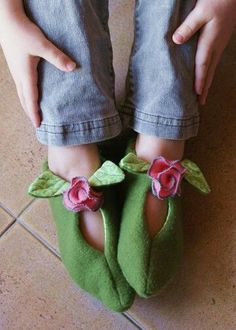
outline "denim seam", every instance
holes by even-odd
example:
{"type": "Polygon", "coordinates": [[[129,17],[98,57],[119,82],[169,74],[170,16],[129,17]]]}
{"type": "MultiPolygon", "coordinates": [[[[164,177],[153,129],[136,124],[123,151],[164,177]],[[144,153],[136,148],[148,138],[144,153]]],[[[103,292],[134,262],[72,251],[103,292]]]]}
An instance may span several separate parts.
{"type": "Polygon", "coordinates": [[[55,125],[51,124],[43,124],[45,123],[41,124],[49,127],[61,127],[70,126],[74,125],[73,126],[86,124],[94,122],[104,121],[108,121],[109,123],[111,122],[115,123],[115,122],[119,121],[119,115],[117,114],[111,117],[106,117],[99,119],[95,119],[91,121],[84,121],[77,123],[70,124],[64,123],[66,124],[59,124],[55,125]]]}
{"type": "MultiPolygon", "coordinates": [[[[91,133],[87,131],[83,134],[79,136],[78,137],[78,133],[74,132],[68,133],[66,139],[67,143],[66,145],[70,145],[79,144],[79,145],[87,143],[96,143],[113,138],[117,136],[121,133],[122,129],[122,127],[121,123],[114,127],[114,126],[107,127],[107,129],[101,131],[101,129],[93,130],[91,133]]],[[[38,132],[36,129],[36,132],[38,139],[42,144],[49,145],[49,143],[55,144],[55,138],[56,140],[56,145],[65,145],[65,143],[63,142],[64,134],[58,135],[60,134],[56,134],[45,132],[38,132]],[[52,140],[53,138],[54,136],[54,141],[52,140]],[[61,139],[62,136],[62,141],[61,139]]]]}
{"type": "MultiPolygon", "coordinates": [[[[109,128],[115,125],[121,121],[119,120],[115,121],[117,122],[110,123],[110,125],[105,125],[93,127],[87,128],[82,128],[78,130],[68,130],[65,132],[69,133],[80,132],[88,131],[92,129],[94,130],[106,127],[110,127],[109,128]]],[[[45,132],[51,134],[64,134],[64,132],[51,132],[46,130],[38,129],[36,130],[39,132],[45,132]]]]}
{"type": "MultiPolygon", "coordinates": [[[[122,111],[119,112],[134,118],[135,119],[148,123],[153,124],[160,126],[180,127],[189,127],[197,125],[200,123],[199,115],[191,117],[191,118],[187,119],[178,119],[152,115],[146,114],[140,111],[143,114],[147,116],[152,116],[156,119],[159,119],[155,122],[154,122],[150,120],[144,119],[138,116],[136,115],[138,114],[132,114],[122,111]],[[178,121],[183,123],[184,120],[186,121],[186,120],[190,121],[191,119],[192,118],[192,123],[190,124],[183,124],[179,125],[169,124],[162,122],[160,122],[160,118],[162,120],[169,120],[178,121]]],[[[136,112],[138,111],[137,109],[136,112]]]]}

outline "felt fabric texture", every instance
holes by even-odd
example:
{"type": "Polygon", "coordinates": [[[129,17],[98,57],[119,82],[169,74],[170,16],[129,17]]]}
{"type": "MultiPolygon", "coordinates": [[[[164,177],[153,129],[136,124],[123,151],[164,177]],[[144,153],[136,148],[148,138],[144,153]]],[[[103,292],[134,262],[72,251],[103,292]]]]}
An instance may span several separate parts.
{"type": "MultiPolygon", "coordinates": [[[[185,179],[192,185],[202,193],[207,194],[211,192],[211,190],[203,174],[197,164],[192,161],[188,159],[185,159],[179,162],[185,168],[185,172],[182,177],[185,179]]],[[[145,173],[150,174],[158,158],[154,160],[152,164],[141,159],[139,159],[132,148],[131,142],[128,148],[129,151],[125,157],[121,159],[120,163],[120,167],[125,170],[132,173],[145,173]]],[[[169,160],[164,160],[167,161],[169,160]]]]}
{"type": "Polygon", "coordinates": [[[181,161],[181,163],[187,170],[184,175],[184,179],[186,180],[192,185],[200,192],[207,194],[211,192],[211,189],[198,165],[192,161],[188,159],[185,159],[181,161]]]}
{"type": "Polygon", "coordinates": [[[148,231],[144,217],[144,209],[147,191],[151,190],[151,180],[145,173],[127,173],[125,182],[123,184],[123,190],[125,193],[123,197],[125,201],[123,206],[122,219],[118,247],[118,261],[126,278],[129,283],[141,297],[146,298],[156,293],[166,285],[176,272],[181,259],[183,248],[183,238],[182,227],[180,198],[168,198],[168,214],[165,222],[162,228],[156,235],[152,241],[149,237],[148,231]]]}
{"type": "Polygon", "coordinates": [[[163,157],[160,156],[154,159],[149,169],[147,174],[152,180],[152,191],[153,195],[159,199],[163,200],[169,197],[181,196],[181,189],[180,185],[182,181],[184,174],[187,170],[182,166],[180,160],[170,161],[163,157]]]}
{"type": "MultiPolygon", "coordinates": [[[[147,192],[152,191],[153,177],[147,176],[149,175],[156,160],[151,164],[143,160],[138,158],[135,152],[135,140],[131,139],[128,145],[125,157],[120,160],[120,167],[126,171],[126,179],[123,184],[124,202],[122,209],[121,224],[118,248],[118,260],[126,279],[139,295],[146,298],[156,293],[164,287],[175,274],[180,263],[183,250],[183,239],[182,220],[181,197],[167,197],[168,207],[167,217],[161,229],[152,240],[150,239],[147,226],[144,217],[144,211],[147,192]]],[[[186,180],[201,192],[206,194],[210,192],[210,188],[203,174],[197,165],[189,159],[185,159],[179,162],[185,169],[183,176],[186,180]]]]}
{"type": "Polygon", "coordinates": [[[83,289],[98,299],[110,309],[118,312],[122,312],[130,307],[134,298],[134,292],[124,277],[117,261],[117,245],[118,241],[119,225],[113,205],[112,194],[111,188],[105,188],[104,193],[105,201],[104,205],[100,210],[103,217],[105,236],[105,244],[104,253],[96,250],[88,244],[81,234],[79,227],[79,223],[80,213],[74,213],[69,211],[63,207],[61,196],[54,197],[49,200],[56,226],[57,235],[61,257],[64,264],[72,279],[83,289]]]}
{"type": "Polygon", "coordinates": [[[91,186],[98,187],[106,186],[116,184],[121,182],[124,180],[125,176],[124,172],[120,169],[117,165],[110,161],[105,161],[99,169],[89,178],[89,182],[91,186]]]}
{"type": "Polygon", "coordinates": [[[65,191],[63,193],[63,203],[66,208],[71,211],[76,212],[87,211],[85,210],[92,211],[96,211],[100,209],[104,201],[103,195],[102,191],[98,191],[93,189],[89,184],[87,178],[83,177],[75,177],[72,179],[70,187],[65,191]]]}
{"type": "MultiPolygon", "coordinates": [[[[55,223],[61,258],[64,265],[73,281],[81,288],[102,302],[108,308],[117,312],[122,312],[128,309],[132,305],[135,295],[135,293],[128,283],[123,274],[117,260],[117,250],[120,221],[116,207],[116,194],[113,186],[106,186],[102,188],[104,198],[104,202],[100,210],[103,220],[105,237],[104,252],[99,251],[90,246],[84,238],[79,228],[80,213],[73,212],[66,209],[63,204],[63,195],[50,196],[49,201],[53,217],[55,223]]],[[[116,177],[108,182],[112,184],[124,178],[123,171],[120,169],[115,171],[116,177]]],[[[47,160],[43,163],[43,172],[48,171],[48,165],[47,160]]],[[[101,185],[101,176],[95,177],[92,179],[101,185]]],[[[111,162],[107,161],[110,168],[114,168],[111,162]]]]}
{"type": "MultiPolygon", "coordinates": [[[[70,183],[66,181],[49,170],[47,159],[43,163],[43,172],[29,185],[28,192],[32,197],[47,198],[61,195],[70,185],[70,183]]],[[[119,183],[123,181],[125,177],[124,173],[117,165],[110,161],[105,161],[102,165],[88,180],[89,184],[95,187],[101,187],[109,185],[113,185],[119,183]]]]}
{"type": "Polygon", "coordinates": [[[45,168],[41,174],[31,183],[28,189],[28,194],[29,194],[34,197],[43,198],[47,198],[61,195],[69,186],[70,184],[61,178],[51,172],[48,168],[47,164],[44,165],[45,168]]]}

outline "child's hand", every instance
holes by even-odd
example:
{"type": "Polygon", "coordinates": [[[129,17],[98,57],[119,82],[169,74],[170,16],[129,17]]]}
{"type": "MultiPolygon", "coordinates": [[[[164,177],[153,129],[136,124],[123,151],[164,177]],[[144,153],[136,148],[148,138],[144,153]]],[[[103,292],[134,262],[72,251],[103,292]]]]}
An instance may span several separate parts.
{"type": "Polygon", "coordinates": [[[38,101],[38,91],[37,82],[38,78],[37,73],[37,67],[41,57],[43,58],[58,68],[63,71],[71,71],[75,69],[76,65],[71,59],[57,48],[45,37],[40,29],[28,19],[24,12],[18,12],[13,14],[13,18],[9,19],[1,20],[0,25],[0,42],[12,76],[16,85],[18,95],[22,106],[35,127],[39,127],[41,122],[38,101]]]}
{"type": "Polygon", "coordinates": [[[223,52],[229,41],[236,23],[236,0],[198,0],[195,7],[182,24],[175,32],[173,36],[173,41],[177,44],[182,44],[189,40],[197,31],[201,29],[198,41],[195,65],[195,88],[196,92],[199,96],[199,100],[200,104],[205,104],[209,89],[212,83],[215,71],[223,52]]]}

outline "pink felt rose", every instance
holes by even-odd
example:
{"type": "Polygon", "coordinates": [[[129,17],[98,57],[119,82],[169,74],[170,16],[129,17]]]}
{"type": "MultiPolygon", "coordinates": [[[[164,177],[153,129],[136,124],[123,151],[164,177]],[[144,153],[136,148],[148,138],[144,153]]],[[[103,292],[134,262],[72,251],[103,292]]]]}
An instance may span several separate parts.
{"type": "Polygon", "coordinates": [[[148,175],[152,178],[152,191],[155,196],[162,200],[169,197],[173,197],[177,195],[180,196],[181,192],[180,185],[182,179],[187,169],[181,165],[180,160],[170,161],[161,156],[154,160],[150,167],[148,171],[148,175]]]}
{"type": "Polygon", "coordinates": [[[69,210],[74,212],[78,212],[87,210],[92,211],[97,211],[101,206],[103,202],[103,196],[102,192],[98,192],[92,189],[89,184],[88,180],[84,177],[76,177],[72,179],[70,187],[64,192],[63,193],[63,202],[65,207],[69,210]]]}

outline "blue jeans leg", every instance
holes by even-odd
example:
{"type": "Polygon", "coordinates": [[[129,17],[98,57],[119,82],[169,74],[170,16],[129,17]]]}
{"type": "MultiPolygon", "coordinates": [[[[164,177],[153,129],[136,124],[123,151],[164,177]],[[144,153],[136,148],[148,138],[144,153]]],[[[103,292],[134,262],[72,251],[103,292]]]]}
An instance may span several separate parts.
{"type": "Polygon", "coordinates": [[[190,41],[183,45],[176,45],[172,40],[172,35],[175,30],[183,21],[195,5],[196,0],[137,0],[136,3],[134,19],[135,23],[134,41],[130,57],[129,68],[126,83],[126,97],[121,109],[124,124],[129,126],[136,132],[155,136],[168,139],[187,139],[197,135],[199,124],[199,114],[198,109],[197,96],[194,90],[194,75],[195,57],[197,41],[197,36],[194,36],[190,41]]]}
{"type": "Polygon", "coordinates": [[[40,143],[48,145],[75,145],[98,142],[109,139],[119,134],[122,128],[119,114],[116,109],[114,90],[114,72],[112,64],[112,50],[108,24],[108,0],[56,0],[52,1],[38,0],[26,0],[24,4],[26,12],[30,19],[40,27],[48,39],[77,62],[79,68],[72,72],[63,72],[56,68],[45,60],[41,60],[38,69],[39,78],[38,83],[40,95],[40,107],[42,115],[42,124],[36,131],[36,135],[40,143]]]}

